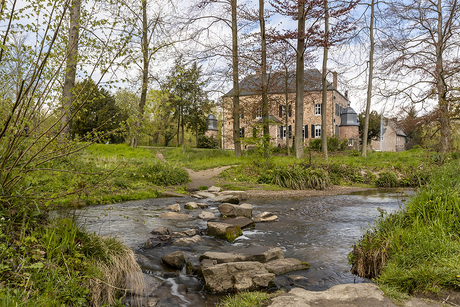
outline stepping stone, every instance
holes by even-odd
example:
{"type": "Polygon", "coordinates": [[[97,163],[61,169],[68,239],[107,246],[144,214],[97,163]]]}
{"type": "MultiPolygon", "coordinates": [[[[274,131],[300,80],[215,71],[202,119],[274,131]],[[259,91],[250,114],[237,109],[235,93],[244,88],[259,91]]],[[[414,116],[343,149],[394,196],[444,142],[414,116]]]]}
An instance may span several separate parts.
{"type": "Polygon", "coordinates": [[[201,211],[203,212],[198,215],[199,220],[200,219],[215,219],[216,217],[213,212],[201,211]]]}
{"type": "Polygon", "coordinates": [[[266,263],[265,262],[265,267],[268,271],[277,275],[285,274],[286,273],[291,271],[304,270],[309,268],[310,266],[308,263],[300,261],[300,260],[292,258],[286,258],[282,259],[279,259],[270,261],[266,263]]]}
{"type": "Polygon", "coordinates": [[[171,233],[171,231],[169,227],[159,227],[161,228],[157,228],[151,231],[150,233],[156,235],[170,235],[171,233]]]}
{"type": "Polygon", "coordinates": [[[238,218],[224,219],[219,220],[220,223],[230,224],[231,225],[236,226],[238,225],[241,229],[249,227],[254,225],[254,221],[252,219],[245,217],[236,217],[238,218]]]}
{"type": "Polygon", "coordinates": [[[203,238],[202,238],[198,235],[196,235],[192,237],[187,237],[181,238],[177,240],[172,244],[175,245],[182,245],[180,246],[195,244],[203,243],[205,242],[203,238]]]}
{"type": "Polygon", "coordinates": [[[206,234],[210,236],[213,236],[226,240],[231,243],[232,242],[238,237],[242,235],[241,227],[237,225],[236,226],[231,224],[226,223],[214,222],[208,222],[207,225],[207,229],[206,234]]]}
{"type": "Polygon", "coordinates": [[[218,263],[240,262],[249,261],[256,261],[264,263],[273,260],[280,259],[284,259],[284,253],[281,248],[277,247],[252,247],[248,248],[236,250],[230,253],[216,252],[206,252],[199,257],[200,261],[205,259],[214,260],[218,263]]]}
{"type": "Polygon", "coordinates": [[[236,217],[241,216],[249,218],[252,218],[252,205],[250,204],[245,203],[240,205],[236,205],[228,203],[222,203],[218,208],[219,212],[227,217],[236,217]]]}
{"type": "Polygon", "coordinates": [[[193,202],[189,202],[185,204],[184,207],[186,209],[192,210],[197,209],[200,207],[196,204],[198,203],[193,202]]]}
{"type": "Polygon", "coordinates": [[[222,189],[220,187],[212,186],[206,191],[213,193],[216,193],[221,192],[222,189]]]}
{"type": "Polygon", "coordinates": [[[180,251],[176,251],[172,253],[171,254],[163,256],[162,259],[164,263],[175,269],[182,269],[185,263],[185,258],[182,252],[180,251]]]}
{"type": "Polygon", "coordinates": [[[178,203],[168,206],[167,210],[168,208],[168,210],[176,212],[180,212],[181,210],[181,208],[179,204],[178,203]]]}

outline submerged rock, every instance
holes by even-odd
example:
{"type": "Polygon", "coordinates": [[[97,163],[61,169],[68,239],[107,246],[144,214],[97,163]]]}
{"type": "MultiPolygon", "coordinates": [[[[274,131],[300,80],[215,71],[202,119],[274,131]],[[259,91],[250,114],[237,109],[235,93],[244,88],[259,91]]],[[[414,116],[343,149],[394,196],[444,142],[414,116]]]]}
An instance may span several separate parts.
{"type": "Polygon", "coordinates": [[[143,246],[145,248],[149,249],[163,246],[168,244],[171,243],[171,239],[170,238],[167,240],[163,240],[157,237],[153,238],[149,238],[143,246]]]}
{"type": "Polygon", "coordinates": [[[209,204],[205,203],[196,203],[199,209],[204,209],[209,207],[209,204]]]}
{"type": "Polygon", "coordinates": [[[273,213],[269,212],[264,212],[254,217],[254,222],[269,222],[276,221],[278,220],[278,216],[273,213]]]}
{"type": "Polygon", "coordinates": [[[243,217],[252,218],[252,206],[253,205],[249,204],[236,205],[228,203],[222,203],[218,208],[219,212],[224,216],[231,217],[237,217],[241,216],[243,217]]]}
{"type": "Polygon", "coordinates": [[[175,269],[182,269],[185,263],[185,258],[182,252],[180,251],[176,251],[172,253],[164,256],[162,257],[162,261],[171,267],[175,269]]]}
{"type": "Polygon", "coordinates": [[[216,292],[237,291],[267,287],[271,285],[275,278],[275,274],[269,273],[261,263],[257,262],[234,262],[232,263],[226,263],[213,265],[209,265],[202,267],[201,271],[207,287],[210,291],[216,292]]]}

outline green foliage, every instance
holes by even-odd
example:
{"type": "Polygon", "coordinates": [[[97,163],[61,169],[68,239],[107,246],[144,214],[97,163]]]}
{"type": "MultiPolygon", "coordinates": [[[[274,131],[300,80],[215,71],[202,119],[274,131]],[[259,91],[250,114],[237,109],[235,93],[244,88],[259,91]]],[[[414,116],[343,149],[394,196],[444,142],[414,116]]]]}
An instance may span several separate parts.
{"type": "Polygon", "coordinates": [[[202,135],[198,137],[197,146],[197,148],[204,148],[211,149],[215,149],[219,148],[219,143],[218,139],[217,139],[212,136],[208,137],[204,135],[202,135]]]}
{"type": "MultiPolygon", "coordinates": [[[[348,140],[344,139],[339,139],[337,136],[327,137],[327,148],[328,152],[345,151],[348,145],[348,140]]],[[[320,152],[322,149],[322,142],[321,138],[315,138],[315,139],[309,141],[309,146],[311,150],[320,152]]]]}
{"type": "Polygon", "coordinates": [[[82,108],[78,110],[72,122],[71,129],[72,138],[84,138],[87,140],[97,137],[97,142],[101,142],[120,143],[124,142],[124,136],[121,132],[123,124],[128,118],[127,113],[117,106],[115,99],[106,89],[98,87],[91,79],[78,83],[73,90],[79,99],[74,103],[76,108],[83,104],[82,108]]]}
{"type": "Polygon", "coordinates": [[[271,293],[271,294],[263,292],[257,292],[259,291],[253,292],[245,291],[234,295],[229,295],[223,298],[221,302],[216,306],[221,307],[258,307],[267,306],[271,299],[276,296],[282,292],[275,293],[271,293]]]}
{"type": "Polygon", "coordinates": [[[145,180],[153,184],[158,185],[173,185],[182,184],[188,182],[188,175],[187,171],[180,167],[167,162],[162,161],[158,161],[149,165],[143,165],[137,168],[135,172],[130,174],[130,177],[135,180],[145,180]]]}
{"type": "MultiPolygon", "coordinates": [[[[380,133],[380,122],[381,116],[376,112],[378,111],[371,111],[369,115],[368,128],[368,137],[367,139],[369,143],[372,139],[376,139],[379,137],[380,133]]],[[[365,112],[361,112],[363,113],[358,114],[359,132],[361,136],[363,135],[364,127],[365,116],[365,112]]]]}
{"type": "Polygon", "coordinates": [[[192,169],[196,171],[206,169],[217,167],[239,164],[241,161],[234,157],[234,153],[232,151],[217,149],[203,149],[187,148],[185,155],[180,148],[176,148],[162,151],[167,161],[178,163],[188,168],[192,169]]]}
{"type": "Polygon", "coordinates": [[[434,170],[428,184],[422,188],[416,196],[406,203],[405,208],[397,212],[387,215],[382,215],[377,221],[375,226],[367,231],[359,242],[353,246],[353,250],[349,255],[349,260],[353,267],[352,271],[356,274],[376,279],[377,283],[405,293],[424,292],[428,291],[437,293],[444,288],[458,289],[460,282],[460,273],[458,269],[460,264],[460,243],[458,235],[460,231],[460,178],[458,174],[460,166],[457,160],[434,170]]]}
{"type": "Polygon", "coordinates": [[[119,288],[126,287],[125,281],[115,281],[106,279],[111,274],[116,274],[116,271],[125,269],[116,260],[122,257],[131,260],[129,269],[136,269],[136,264],[131,251],[118,240],[112,237],[104,238],[84,232],[80,229],[69,219],[54,220],[49,224],[46,215],[34,210],[24,210],[13,215],[7,212],[0,212],[1,217],[0,252],[2,259],[9,259],[0,263],[0,278],[2,285],[0,289],[0,306],[7,306],[34,306],[86,306],[90,304],[98,306],[115,301],[116,291],[111,290],[112,294],[101,297],[101,291],[107,291],[106,287],[95,287],[95,280],[102,280],[119,288]],[[111,268],[108,276],[104,268],[111,268]]]}
{"type": "Polygon", "coordinates": [[[379,177],[376,181],[376,185],[380,187],[388,187],[386,188],[394,187],[398,186],[398,179],[395,173],[391,171],[384,171],[379,173],[379,177]]]}
{"type": "Polygon", "coordinates": [[[307,189],[323,189],[330,185],[330,179],[327,173],[322,169],[317,169],[305,168],[299,165],[293,165],[291,166],[281,166],[274,169],[273,171],[271,183],[292,189],[298,189],[302,190],[307,189]]]}

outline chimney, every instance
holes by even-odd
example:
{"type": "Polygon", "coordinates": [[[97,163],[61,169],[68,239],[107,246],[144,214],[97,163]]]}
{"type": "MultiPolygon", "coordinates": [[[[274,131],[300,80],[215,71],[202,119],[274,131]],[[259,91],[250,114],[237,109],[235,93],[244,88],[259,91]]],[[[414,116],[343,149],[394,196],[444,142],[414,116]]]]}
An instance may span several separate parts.
{"type": "Polygon", "coordinates": [[[338,85],[338,83],[337,72],[333,71],[335,72],[332,72],[333,76],[333,87],[337,89],[338,85]]]}

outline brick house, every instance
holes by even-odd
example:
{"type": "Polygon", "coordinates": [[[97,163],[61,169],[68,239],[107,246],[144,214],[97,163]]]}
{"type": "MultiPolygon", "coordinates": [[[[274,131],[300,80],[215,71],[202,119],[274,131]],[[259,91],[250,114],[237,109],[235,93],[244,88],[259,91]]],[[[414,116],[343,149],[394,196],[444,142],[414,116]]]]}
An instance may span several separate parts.
{"type": "Polygon", "coordinates": [[[382,118],[381,129],[382,135],[383,136],[375,140],[371,140],[370,147],[374,150],[397,152],[406,150],[407,136],[404,132],[399,126],[396,120],[387,118],[382,118]]]}
{"type": "MultiPolygon", "coordinates": [[[[274,145],[279,147],[292,146],[295,128],[295,73],[291,73],[287,76],[283,73],[273,73],[268,75],[269,125],[271,139],[274,145]],[[286,96],[288,103],[286,108],[286,96]]],[[[355,112],[350,108],[347,96],[337,90],[337,74],[334,73],[333,83],[328,82],[327,99],[327,120],[326,131],[328,136],[336,135],[340,138],[347,138],[352,147],[358,146],[359,135],[355,112]],[[349,118],[354,116],[354,120],[341,119],[346,113],[349,118]],[[344,121],[344,126],[340,124],[344,121]]],[[[260,75],[251,75],[240,82],[240,136],[244,138],[262,135],[262,104],[260,75]]],[[[321,137],[322,87],[322,73],[316,69],[309,69],[305,71],[303,128],[302,139],[307,145],[310,140],[321,137]]],[[[233,89],[223,96],[223,102],[222,145],[224,149],[234,149],[233,138],[233,124],[232,103],[233,89]]]]}

